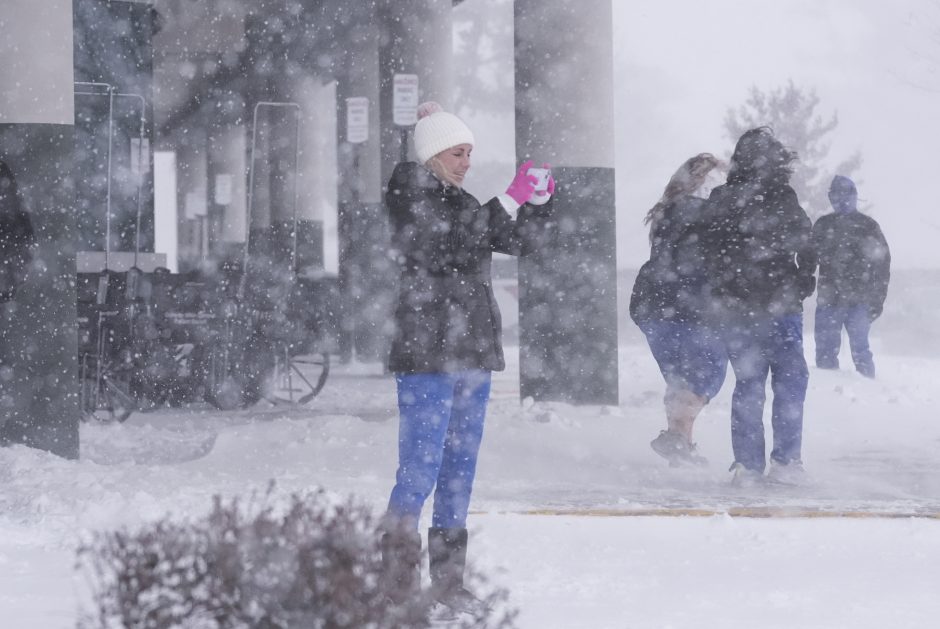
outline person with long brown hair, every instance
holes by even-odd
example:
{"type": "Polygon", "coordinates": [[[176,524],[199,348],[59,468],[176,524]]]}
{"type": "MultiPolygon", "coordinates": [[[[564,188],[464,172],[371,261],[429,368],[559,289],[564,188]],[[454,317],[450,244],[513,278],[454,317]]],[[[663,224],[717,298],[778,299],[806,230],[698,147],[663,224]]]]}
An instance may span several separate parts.
{"type": "Polygon", "coordinates": [[[720,161],[709,153],[701,153],[686,160],[670,179],[661,198],[648,212],[644,221],[649,226],[651,251],[649,260],[641,267],[631,295],[630,316],[643,332],[666,383],[664,402],[667,427],[650,443],[653,450],[675,466],[686,464],[701,465],[707,461],[697,452],[693,439],[693,427],[696,417],[720,388],[725,378],[727,361],[717,334],[703,319],[703,289],[706,283],[699,237],[696,228],[702,218],[703,188],[709,176],[719,169],[720,161]]]}

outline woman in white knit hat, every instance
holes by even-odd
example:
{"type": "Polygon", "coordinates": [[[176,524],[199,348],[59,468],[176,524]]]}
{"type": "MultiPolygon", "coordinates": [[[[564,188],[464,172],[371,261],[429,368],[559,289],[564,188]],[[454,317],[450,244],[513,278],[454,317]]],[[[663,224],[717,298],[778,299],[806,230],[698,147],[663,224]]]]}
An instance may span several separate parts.
{"type": "Polygon", "coordinates": [[[443,111],[435,102],[419,106],[419,120],[413,133],[417,162],[400,163],[395,168],[386,193],[394,250],[401,273],[398,303],[394,318],[396,329],[389,357],[389,370],[396,374],[400,415],[399,464],[388,507],[388,531],[382,540],[388,572],[403,592],[417,586],[421,543],[417,527],[424,501],[434,492],[432,525],[428,532],[429,567],[437,601],[455,611],[470,611],[478,602],[462,585],[467,546],[466,520],[489,394],[491,371],[504,369],[500,315],[492,289],[490,267],[493,252],[521,255],[535,249],[548,228],[554,182],[547,170],[530,175],[531,161],[522,164],[505,193],[483,204],[461,187],[470,166],[475,137],[459,117],[443,111]]]}

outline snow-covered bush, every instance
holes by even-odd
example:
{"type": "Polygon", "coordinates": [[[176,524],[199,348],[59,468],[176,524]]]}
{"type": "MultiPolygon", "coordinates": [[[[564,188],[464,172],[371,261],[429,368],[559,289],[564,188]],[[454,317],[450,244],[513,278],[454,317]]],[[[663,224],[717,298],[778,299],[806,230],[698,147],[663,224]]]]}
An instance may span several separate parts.
{"type": "MultiPolygon", "coordinates": [[[[86,571],[94,607],[84,612],[79,628],[192,629],[278,629],[427,627],[433,614],[432,593],[418,585],[402,586],[383,579],[379,520],[364,506],[350,499],[338,505],[322,491],[292,496],[285,508],[242,506],[237,499],[226,502],[216,496],[210,514],[184,523],[167,517],[135,531],[121,530],[97,534],[79,549],[79,567],[86,571]]],[[[484,599],[488,610],[446,626],[453,627],[510,627],[514,613],[504,610],[507,592],[497,587],[484,599]]],[[[480,574],[467,574],[470,583],[479,586],[485,581],[480,574]]]]}

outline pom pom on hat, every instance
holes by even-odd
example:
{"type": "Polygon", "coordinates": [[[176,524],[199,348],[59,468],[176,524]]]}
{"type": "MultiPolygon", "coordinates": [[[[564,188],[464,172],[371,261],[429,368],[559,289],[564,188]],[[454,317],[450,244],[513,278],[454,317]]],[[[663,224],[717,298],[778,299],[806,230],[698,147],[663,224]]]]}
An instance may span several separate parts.
{"type": "Polygon", "coordinates": [[[427,102],[420,104],[417,109],[417,116],[419,120],[431,114],[444,111],[440,104],[434,101],[427,101],[427,102]]]}
{"type": "Polygon", "coordinates": [[[418,115],[419,119],[414,129],[414,145],[418,160],[423,164],[442,151],[461,144],[474,144],[474,136],[466,124],[453,114],[444,111],[438,103],[431,101],[420,104],[418,108],[418,115]]]}

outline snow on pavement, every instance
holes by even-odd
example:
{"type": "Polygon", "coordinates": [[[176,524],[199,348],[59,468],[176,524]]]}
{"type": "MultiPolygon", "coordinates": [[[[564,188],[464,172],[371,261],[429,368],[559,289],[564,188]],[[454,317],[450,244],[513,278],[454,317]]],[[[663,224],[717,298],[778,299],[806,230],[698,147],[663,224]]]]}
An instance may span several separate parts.
{"type": "MultiPolygon", "coordinates": [[[[509,591],[521,613],[518,625],[525,628],[679,627],[926,627],[939,618],[940,536],[940,514],[940,424],[936,421],[938,360],[877,355],[880,379],[870,382],[847,370],[832,373],[811,369],[804,438],[804,458],[812,483],[803,488],[731,488],[726,470],[731,461],[728,421],[732,378],[700,418],[695,439],[712,464],[703,470],[670,470],[647,446],[662,426],[662,382],[645,347],[625,345],[620,356],[621,404],[615,407],[575,407],[561,403],[519,403],[516,354],[508,347],[509,368],[496,376],[473,502],[471,557],[509,591]],[[732,518],[722,513],[748,508],[780,513],[849,511],[889,515],[920,514],[922,518],[732,518]],[[714,512],[712,517],[587,517],[523,514],[533,511],[617,513],[636,511],[714,512]]],[[[42,629],[73,627],[83,593],[81,576],[74,572],[76,544],[90,531],[142,523],[166,514],[197,514],[209,508],[212,495],[234,496],[263,491],[274,478],[280,495],[321,486],[338,493],[353,493],[382,510],[393,479],[397,430],[393,382],[374,365],[340,365],[308,410],[264,406],[232,414],[200,408],[136,415],[121,426],[82,426],[82,459],[72,462],[20,446],[0,449],[0,616],[3,626],[42,629]]]]}

